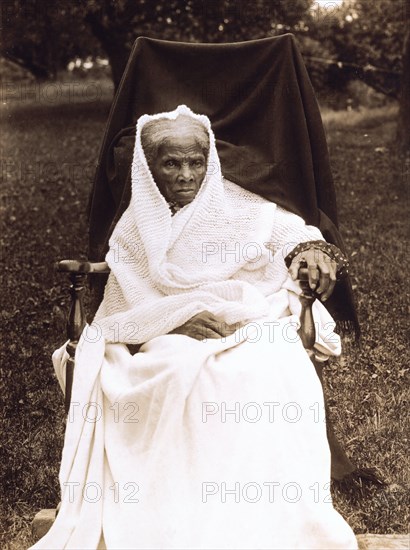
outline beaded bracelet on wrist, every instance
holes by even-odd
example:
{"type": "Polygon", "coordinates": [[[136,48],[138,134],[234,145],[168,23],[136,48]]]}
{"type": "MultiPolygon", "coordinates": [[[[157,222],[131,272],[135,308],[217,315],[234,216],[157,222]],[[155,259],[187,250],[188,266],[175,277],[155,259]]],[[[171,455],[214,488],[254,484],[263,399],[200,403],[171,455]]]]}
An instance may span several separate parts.
{"type": "Polygon", "coordinates": [[[335,261],[337,265],[336,272],[336,276],[337,280],[342,279],[348,275],[349,271],[349,263],[340,250],[336,245],[318,240],[316,241],[311,241],[300,243],[285,257],[286,266],[289,268],[294,257],[300,253],[312,249],[319,250],[326,254],[331,260],[335,261]]]}

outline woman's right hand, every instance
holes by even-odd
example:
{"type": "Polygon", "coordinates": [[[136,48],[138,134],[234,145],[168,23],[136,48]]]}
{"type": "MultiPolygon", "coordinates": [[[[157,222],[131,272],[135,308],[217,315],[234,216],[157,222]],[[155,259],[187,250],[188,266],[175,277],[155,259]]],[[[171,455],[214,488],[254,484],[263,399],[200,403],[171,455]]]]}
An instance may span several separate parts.
{"type": "Polygon", "coordinates": [[[209,338],[215,339],[228,336],[234,332],[239,328],[239,324],[229,325],[224,321],[218,318],[208,311],[204,311],[190,318],[187,322],[171,331],[170,334],[183,334],[198,340],[203,340],[209,338]]]}

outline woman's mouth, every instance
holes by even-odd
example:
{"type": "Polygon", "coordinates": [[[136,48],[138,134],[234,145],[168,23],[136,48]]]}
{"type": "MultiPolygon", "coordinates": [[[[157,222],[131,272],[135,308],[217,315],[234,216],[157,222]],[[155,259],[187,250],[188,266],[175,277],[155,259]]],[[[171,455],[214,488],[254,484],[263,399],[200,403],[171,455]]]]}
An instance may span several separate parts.
{"type": "Polygon", "coordinates": [[[195,190],[192,188],[185,188],[177,190],[174,192],[179,195],[188,195],[194,192],[195,190]]]}

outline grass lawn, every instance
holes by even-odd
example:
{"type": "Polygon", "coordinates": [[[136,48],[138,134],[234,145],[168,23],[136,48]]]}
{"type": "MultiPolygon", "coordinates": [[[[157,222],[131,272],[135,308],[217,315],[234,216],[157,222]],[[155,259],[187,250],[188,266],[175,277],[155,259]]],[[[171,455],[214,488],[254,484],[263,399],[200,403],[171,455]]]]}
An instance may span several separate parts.
{"type": "MultiPolygon", "coordinates": [[[[67,102],[62,105],[38,102],[16,101],[1,106],[2,223],[3,281],[1,313],[4,327],[2,353],[2,410],[3,428],[1,469],[2,485],[0,521],[4,532],[0,548],[23,549],[30,543],[30,522],[38,509],[55,506],[59,500],[58,471],[64,431],[63,399],[52,370],[50,355],[63,341],[68,300],[66,279],[53,272],[53,264],[57,259],[80,256],[86,249],[86,204],[109,105],[107,96],[92,102],[67,102]]],[[[390,108],[375,112],[342,114],[324,113],[340,209],[341,228],[349,251],[363,334],[360,348],[346,338],[344,356],[331,364],[326,374],[326,385],[336,429],[353,460],[360,466],[375,466],[389,483],[385,489],[371,489],[365,497],[349,498],[335,491],[335,504],[357,533],[405,533],[408,529],[410,504],[407,454],[409,431],[407,410],[408,342],[406,331],[408,307],[406,253],[408,232],[406,179],[393,143],[396,112],[390,108]]]]}

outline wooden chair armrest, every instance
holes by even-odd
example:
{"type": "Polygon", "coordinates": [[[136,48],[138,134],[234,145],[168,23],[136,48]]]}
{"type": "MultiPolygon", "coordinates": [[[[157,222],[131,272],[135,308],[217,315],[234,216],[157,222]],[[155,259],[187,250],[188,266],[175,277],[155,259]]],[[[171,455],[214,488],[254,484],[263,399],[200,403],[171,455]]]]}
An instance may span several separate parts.
{"type": "Polygon", "coordinates": [[[71,302],[67,323],[67,333],[68,343],[66,347],[69,356],[66,366],[65,412],[68,414],[71,400],[71,396],[76,348],[86,322],[86,318],[83,301],[83,297],[87,275],[92,274],[106,274],[110,272],[107,262],[93,262],[77,260],[61,260],[55,264],[56,271],[68,274],[71,284],[70,288],[71,302]]]}
{"type": "Polygon", "coordinates": [[[61,260],[55,264],[55,267],[58,272],[72,273],[77,274],[87,274],[91,273],[100,274],[109,273],[110,271],[107,262],[93,262],[77,260],[61,260]]]}

